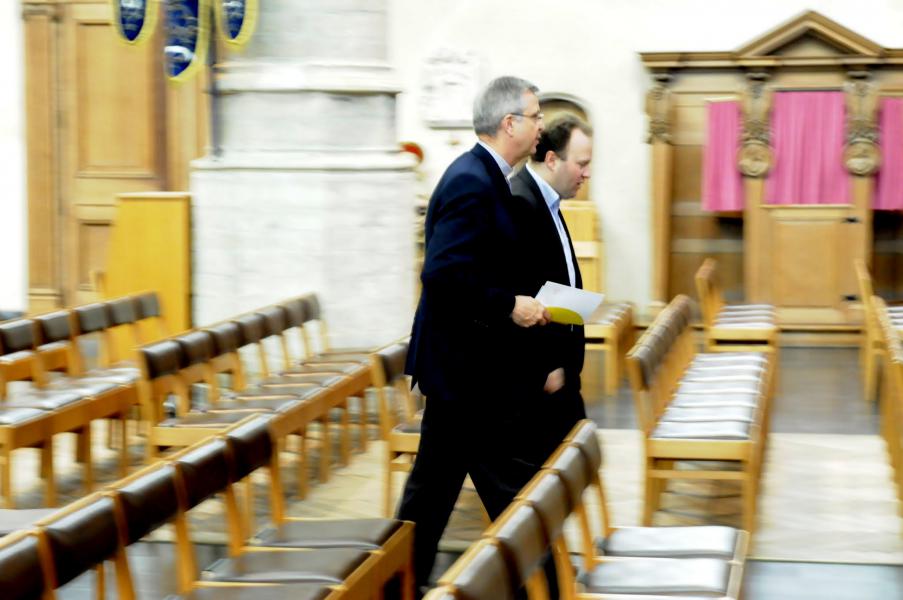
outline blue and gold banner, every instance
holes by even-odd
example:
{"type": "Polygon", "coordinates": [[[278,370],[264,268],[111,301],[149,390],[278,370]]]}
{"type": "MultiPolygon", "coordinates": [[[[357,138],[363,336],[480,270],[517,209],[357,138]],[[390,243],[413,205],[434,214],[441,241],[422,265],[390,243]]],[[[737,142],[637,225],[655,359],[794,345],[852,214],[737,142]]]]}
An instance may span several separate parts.
{"type": "Polygon", "coordinates": [[[208,0],[164,0],[165,21],[164,26],[164,66],[167,77],[173,80],[180,81],[187,79],[205,62],[209,41],[209,22],[211,14],[208,0]]]}
{"type": "Polygon", "coordinates": [[[158,4],[159,0],[112,0],[114,15],[114,25],[118,33],[128,44],[139,44],[147,40],[153,33],[156,23],[158,4]]]}
{"type": "Polygon", "coordinates": [[[213,0],[216,12],[217,24],[221,39],[229,45],[240,47],[245,45],[253,33],[256,23],[258,8],[258,0],[213,0]]]}

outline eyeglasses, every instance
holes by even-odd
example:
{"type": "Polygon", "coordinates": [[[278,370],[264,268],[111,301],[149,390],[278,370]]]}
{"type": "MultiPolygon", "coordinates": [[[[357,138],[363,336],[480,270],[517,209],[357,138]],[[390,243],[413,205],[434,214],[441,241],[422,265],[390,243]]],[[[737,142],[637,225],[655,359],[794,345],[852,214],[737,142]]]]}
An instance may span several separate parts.
{"type": "Polygon", "coordinates": [[[544,113],[540,112],[532,115],[528,115],[523,113],[518,113],[509,113],[514,116],[518,116],[530,119],[538,122],[544,120],[544,113]]]}

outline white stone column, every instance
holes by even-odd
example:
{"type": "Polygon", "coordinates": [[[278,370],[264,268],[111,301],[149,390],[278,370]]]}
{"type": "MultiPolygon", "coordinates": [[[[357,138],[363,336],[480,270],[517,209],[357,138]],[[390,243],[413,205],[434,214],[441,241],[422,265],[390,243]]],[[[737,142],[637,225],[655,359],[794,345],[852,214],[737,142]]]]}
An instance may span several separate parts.
{"type": "Polygon", "coordinates": [[[217,65],[217,97],[213,108],[219,131],[218,151],[193,163],[191,190],[194,195],[194,320],[199,326],[308,291],[319,293],[334,345],[367,345],[385,342],[409,332],[415,292],[413,223],[414,199],[413,160],[398,151],[396,135],[396,96],[400,88],[386,59],[387,13],[386,0],[266,0],[261,2],[257,32],[244,52],[231,54],[217,65]]]}

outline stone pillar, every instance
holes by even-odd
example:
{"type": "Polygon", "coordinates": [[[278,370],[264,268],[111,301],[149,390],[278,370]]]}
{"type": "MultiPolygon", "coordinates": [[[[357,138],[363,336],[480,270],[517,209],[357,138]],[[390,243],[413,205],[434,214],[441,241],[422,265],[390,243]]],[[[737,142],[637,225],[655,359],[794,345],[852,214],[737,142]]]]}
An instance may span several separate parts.
{"type": "Polygon", "coordinates": [[[244,52],[231,54],[217,64],[214,112],[219,146],[192,165],[191,190],[194,196],[194,318],[198,326],[308,291],[319,293],[334,345],[370,345],[389,341],[409,332],[414,300],[414,194],[413,159],[399,152],[396,137],[396,96],[400,89],[387,62],[387,0],[266,0],[261,2],[257,31],[244,52]]]}

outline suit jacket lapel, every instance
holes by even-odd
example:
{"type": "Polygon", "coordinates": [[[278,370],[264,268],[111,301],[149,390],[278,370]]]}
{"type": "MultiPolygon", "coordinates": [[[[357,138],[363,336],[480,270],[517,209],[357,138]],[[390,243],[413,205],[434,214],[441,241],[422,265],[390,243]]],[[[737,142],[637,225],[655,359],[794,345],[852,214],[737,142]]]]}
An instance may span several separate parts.
{"type": "MultiPolygon", "coordinates": [[[[522,168],[517,175],[531,192],[530,201],[543,223],[543,229],[548,239],[549,246],[558,248],[562,251],[555,256],[561,257],[557,262],[565,283],[569,282],[567,265],[557,227],[547,204],[536,181],[526,168],[522,168]]],[[[575,270],[575,281],[576,287],[582,287],[582,282],[569,232],[562,216],[561,218],[568,240],[569,250],[571,254],[575,270]]]]}
{"type": "Polygon", "coordinates": [[[582,289],[582,278],[577,259],[573,243],[565,220],[561,214],[562,224],[567,236],[569,248],[571,255],[575,273],[575,287],[582,289]]]}

